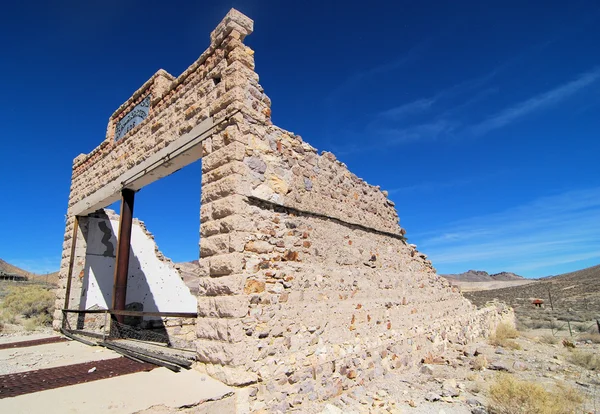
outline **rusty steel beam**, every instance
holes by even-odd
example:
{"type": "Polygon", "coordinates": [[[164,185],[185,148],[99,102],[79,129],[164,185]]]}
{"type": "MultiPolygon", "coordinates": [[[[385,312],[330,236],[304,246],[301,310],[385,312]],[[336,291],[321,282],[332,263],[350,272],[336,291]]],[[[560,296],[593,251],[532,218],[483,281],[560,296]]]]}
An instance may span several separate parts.
{"type": "MultiPolygon", "coordinates": [[[[135,191],[130,189],[123,189],[121,193],[122,194],[118,241],[114,279],[112,308],[115,310],[125,310],[128,273],[130,251],[133,213],[135,191]]],[[[117,315],[116,320],[120,323],[124,322],[124,315],[117,315]]]]}
{"type": "Polygon", "coordinates": [[[62,313],[89,314],[94,314],[107,313],[113,315],[133,316],[166,317],[196,318],[198,314],[194,312],[151,312],[141,311],[119,310],[95,309],[84,310],[70,309],[65,309],[62,313]]]}

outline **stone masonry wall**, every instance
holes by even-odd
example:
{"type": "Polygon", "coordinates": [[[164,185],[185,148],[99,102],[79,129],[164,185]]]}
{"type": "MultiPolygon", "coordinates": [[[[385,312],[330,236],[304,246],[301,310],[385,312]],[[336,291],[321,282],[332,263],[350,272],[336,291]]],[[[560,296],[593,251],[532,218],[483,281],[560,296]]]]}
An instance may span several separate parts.
{"type": "MultiPolygon", "coordinates": [[[[297,406],[308,400],[321,399],[366,380],[386,369],[413,366],[426,352],[435,352],[450,341],[466,343],[476,337],[488,334],[506,314],[494,308],[478,311],[443,279],[437,276],[426,256],[405,242],[394,205],[379,188],[368,184],[354,175],[330,153],[320,153],[300,138],[246,112],[217,136],[227,144],[203,158],[200,261],[201,273],[198,302],[197,341],[198,357],[211,375],[233,385],[260,384],[254,397],[255,408],[297,406]]],[[[253,85],[252,100],[244,102],[252,107],[270,103],[259,86],[253,85]]],[[[270,113],[268,105],[261,113],[270,113]]]]}
{"type": "MultiPolygon", "coordinates": [[[[122,174],[148,158],[210,116],[216,125],[214,129],[215,137],[203,141],[204,155],[229,144],[228,140],[219,134],[229,124],[229,117],[247,114],[268,124],[270,112],[263,110],[266,104],[260,103],[246,104],[251,94],[258,95],[258,77],[253,71],[252,51],[245,47],[242,42],[245,36],[252,32],[253,21],[232,9],[211,34],[209,48],[183,73],[176,79],[161,69],[110,117],[105,140],[89,154],[80,154],[73,162],[72,176],[57,296],[54,327],[58,330],[63,307],[73,229],[74,217],[71,211],[72,206],[116,179],[122,174]],[[148,117],[118,141],[114,142],[114,131],[116,122],[148,94],[152,94],[152,101],[148,117]]],[[[80,236],[76,244],[85,243],[80,236]]]]}
{"type": "MultiPolygon", "coordinates": [[[[245,107],[244,102],[250,99],[249,94],[254,93],[249,87],[253,78],[258,79],[253,72],[252,52],[242,44],[243,37],[252,32],[253,21],[233,10],[212,33],[210,47],[185,72],[176,79],[161,69],[110,117],[104,142],[88,154],[81,154],[74,160],[69,207],[117,178],[129,169],[140,163],[166,146],[208,117],[213,117],[216,124],[239,110],[251,113],[253,117],[267,121],[268,116],[260,112],[262,104],[245,107]],[[114,124],[148,94],[153,95],[148,117],[119,140],[114,142],[114,124]]],[[[211,151],[211,145],[206,145],[205,150],[211,151]]]]}
{"type": "MultiPolygon", "coordinates": [[[[194,312],[196,308],[196,298],[190,294],[189,289],[183,282],[180,272],[169,258],[160,251],[143,221],[133,218],[132,246],[129,266],[127,304],[141,304],[146,311],[194,312]]],[[[118,227],[119,215],[109,209],[102,209],[85,217],[80,219],[80,237],[77,244],[76,274],[72,281],[69,309],[107,309],[111,305],[116,246],[116,231],[118,227]],[[98,226],[101,221],[105,226],[98,226]],[[99,228],[105,229],[100,233],[99,228]]],[[[141,323],[140,328],[152,328],[161,333],[156,337],[162,337],[180,348],[191,348],[195,339],[195,319],[187,318],[166,318],[146,317],[141,323]]],[[[82,315],[70,314],[68,327],[98,333],[107,332],[106,319],[104,314],[92,314],[82,315]]]]}
{"type": "MultiPolygon", "coordinates": [[[[200,59],[170,85],[152,106],[149,117],[117,143],[110,142],[111,127],[109,122],[107,141],[91,154],[75,159],[70,206],[198,124],[209,115],[219,125],[203,143],[200,263],[196,351],[210,374],[234,386],[258,383],[251,397],[252,408],[275,407],[280,411],[332,395],[390,369],[414,366],[423,354],[443,348],[449,341],[464,342],[488,333],[505,314],[493,307],[479,311],[438,276],[426,256],[405,242],[394,205],[385,192],[355,176],[329,152],[319,153],[300,137],[271,125],[270,101],[259,84],[254,68],[253,51],[243,44],[244,37],[252,31],[252,20],[232,9],[211,35],[211,46],[200,59]]],[[[62,262],[68,264],[68,235],[62,262]]]]}

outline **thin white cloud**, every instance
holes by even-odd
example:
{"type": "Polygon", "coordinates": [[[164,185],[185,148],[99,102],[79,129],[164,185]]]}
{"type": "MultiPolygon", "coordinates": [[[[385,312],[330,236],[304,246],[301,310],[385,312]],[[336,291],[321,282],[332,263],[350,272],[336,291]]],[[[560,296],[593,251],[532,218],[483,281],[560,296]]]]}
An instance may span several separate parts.
{"type": "Polygon", "coordinates": [[[386,110],[380,113],[380,117],[387,118],[398,120],[410,115],[423,112],[430,109],[434,103],[439,99],[433,96],[433,98],[421,99],[386,110]]]}
{"type": "Polygon", "coordinates": [[[447,189],[453,189],[487,181],[493,178],[506,175],[508,173],[515,173],[516,169],[511,169],[510,171],[506,170],[502,170],[495,172],[486,173],[445,181],[427,181],[404,187],[393,188],[388,190],[389,195],[420,192],[418,193],[425,193],[434,192],[447,189]]]}
{"type": "Polygon", "coordinates": [[[372,134],[384,139],[384,144],[390,145],[413,142],[425,140],[434,140],[446,135],[451,134],[460,127],[460,124],[454,122],[446,119],[435,119],[430,122],[418,124],[413,126],[405,127],[391,127],[377,126],[372,130],[372,134]]]}
{"type": "Polygon", "coordinates": [[[326,99],[326,102],[330,105],[334,104],[347,92],[351,90],[358,85],[377,76],[400,69],[414,62],[418,57],[422,55],[423,51],[428,48],[431,43],[431,39],[427,39],[413,46],[404,54],[391,61],[377,65],[354,74],[347,78],[332,91],[326,99]]]}
{"type": "Polygon", "coordinates": [[[496,129],[501,128],[522,118],[530,114],[535,112],[557,104],[572,96],[600,79],[600,67],[583,74],[571,81],[509,107],[490,117],[484,121],[471,127],[469,131],[476,136],[482,135],[496,129]]]}
{"type": "Polygon", "coordinates": [[[460,221],[428,233],[408,237],[419,244],[419,248],[427,254],[436,266],[447,267],[498,269],[527,272],[533,272],[548,268],[557,264],[571,263],[600,257],[600,187],[565,192],[561,194],[540,198],[520,206],[497,213],[460,221]]]}
{"type": "Polygon", "coordinates": [[[459,119],[460,115],[476,104],[499,90],[495,88],[487,88],[473,94],[473,89],[483,86],[496,75],[497,71],[493,71],[484,76],[464,82],[443,90],[431,97],[419,99],[381,112],[367,125],[366,130],[369,135],[381,137],[386,145],[396,145],[410,142],[435,140],[452,137],[464,130],[463,122],[459,119]],[[451,101],[463,95],[463,102],[454,103],[437,113],[433,112],[436,106],[442,106],[444,102],[451,101]],[[410,116],[421,116],[431,112],[431,117],[426,121],[414,124],[410,123],[410,116]]]}
{"type": "Polygon", "coordinates": [[[368,123],[365,130],[367,135],[381,137],[386,145],[397,145],[411,142],[458,138],[480,137],[494,130],[502,128],[530,115],[558,104],[570,98],[600,80],[600,67],[587,72],[564,84],[520,102],[511,105],[475,124],[468,120],[471,114],[467,110],[499,90],[495,87],[489,87],[479,91],[500,73],[512,64],[508,63],[485,75],[444,89],[432,96],[420,98],[382,111],[375,115],[372,121],[368,123]],[[420,116],[421,122],[411,123],[411,117],[420,116]]]}
{"type": "MultiPolygon", "coordinates": [[[[433,96],[426,98],[422,98],[387,109],[377,114],[375,118],[396,120],[397,121],[401,120],[407,116],[422,113],[431,109],[436,104],[443,101],[452,99],[469,93],[474,90],[478,90],[487,84],[505,68],[503,67],[494,70],[482,76],[462,82],[441,90],[433,96]]],[[[454,106],[445,110],[439,117],[441,118],[467,106],[469,106],[496,89],[492,88],[475,94],[474,98],[467,98],[465,102],[454,106]]]]}

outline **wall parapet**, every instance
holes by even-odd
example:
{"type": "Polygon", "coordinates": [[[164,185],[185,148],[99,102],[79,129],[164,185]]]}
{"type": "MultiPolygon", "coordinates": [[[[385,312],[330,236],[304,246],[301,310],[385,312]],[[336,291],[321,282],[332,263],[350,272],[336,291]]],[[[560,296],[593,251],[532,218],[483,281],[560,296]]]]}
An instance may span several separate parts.
{"type": "Polygon", "coordinates": [[[152,95],[150,111],[147,118],[150,118],[154,111],[163,106],[161,103],[168,100],[185,86],[191,76],[200,69],[203,63],[219,49],[230,34],[235,30],[240,41],[253,32],[253,21],[235,9],[231,10],[211,34],[210,38],[211,42],[208,48],[202,53],[198,59],[176,78],[161,68],[137,90],[110,116],[104,141],[97,147],[87,154],[81,154],[73,160],[73,169],[76,175],[83,170],[78,168],[96,157],[96,161],[106,154],[105,150],[110,150],[115,146],[123,144],[127,137],[132,135],[140,129],[142,124],[137,125],[133,130],[128,132],[123,138],[115,143],[115,124],[144,98],[148,95],[152,95]]]}
{"type": "MultiPolygon", "coordinates": [[[[105,140],[89,154],[77,156],[73,165],[70,207],[97,191],[145,160],[151,155],[166,147],[208,118],[212,118],[218,127],[213,132],[225,127],[220,122],[240,111],[252,112],[244,103],[252,92],[248,89],[259,79],[253,72],[253,52],[242,43],[244,37],[252,32],[253,21],[232,9],[211,35],[211,43],[208,49],[176,79],[164,71],[159,71],[116,111],[110,119],[105,140]],[[120,139],[114,140],[115,124],[149,94],[152,94],[152,103],[147,116],[120,139]]],[[[210,152],[211,144],[203,147],[210,152]]],[[[262,114],[263,121],[268,122],[262,114]]]]}

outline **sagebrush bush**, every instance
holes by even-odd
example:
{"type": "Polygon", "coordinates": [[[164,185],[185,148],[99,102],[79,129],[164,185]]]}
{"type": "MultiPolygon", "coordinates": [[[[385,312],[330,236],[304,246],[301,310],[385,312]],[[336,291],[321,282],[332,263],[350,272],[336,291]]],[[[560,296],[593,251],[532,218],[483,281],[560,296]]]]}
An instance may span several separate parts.
{"type": "Polygon", "coordinates": [[[478,371],[484,370],[484,369],[488,368],[489,364],[488,360],[487,359],[484,355],[478,355],[478,356],[474,358],[471,362],[472,369],[478,371]]]}
{"type": "Polygon", "coordinates": [[[47,289],[40,286],[12,286],[0,305],[2,313],[2,318],[5,322],[14,323],[20,318],[26,319],[26,329],[33,329],[37,326],[45,326],[51,324],[55,298],[55,294],[47,289]]]}
{"type": "Polygon", "coordinates": [[[568,360],[572,363],[590,370],[600,371],[600,356],[597,355],[591,352],[588,352],[576,350],[572,350],[568,356],[568,360]]]}
{"type": "Polygon", "coordinates": [[[497,326],[495,333],[489,338],[489,342],[491,345],[505,347],[503,348],[517,349],[521,349],[520,345],[511,339],[517,338],[519,335],[518,331],[512,326],[507,323],[502,323],[497,326]]]}
{"type": "Polygon", "coordinates": [[[583,401],[582,397],[576,390],[560,385],[550,392],[546,390],[537,383],[517,380],[512,375],[506,374],[499,374],[489,389],[489,396],[488,411],[492,414],[560,414],[577,413],[583,401]]]}
{"type": "Polygon", "coordinates": [[[545,334],[540,337],[539,340],[541,343],[550,344],[556,344],[558,343],[558,339],[553,335],[549,334],[545,334]]]}
{"type": "Polygon", "coordinates": [[[507,323],[500,323],[497,327],[495,332],[496,336],[501,338],[504,339],[513,339],[518,337],[519,335],[518,331],[511,325],[507,323]]]}
{"type": "Polygon", "coordinates": [[[600,334],[596,333],[585,333],[579,335],[578,338],[579,341],[586,341],[588,340],[596,344],[600,344],[600,334]]]}

